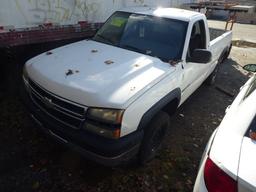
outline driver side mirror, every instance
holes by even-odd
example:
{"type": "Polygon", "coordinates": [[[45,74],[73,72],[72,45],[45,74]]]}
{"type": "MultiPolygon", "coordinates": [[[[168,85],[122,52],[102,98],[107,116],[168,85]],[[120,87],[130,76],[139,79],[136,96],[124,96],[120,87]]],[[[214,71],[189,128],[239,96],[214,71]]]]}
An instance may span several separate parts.
{"type": "Polygon", "coordinates": [[[256,73],[256,64],[250,64],[246,65],[242,68],[245,70],[249,72],[251,72],[256,73]]]}
{"type": "Polygon", "coordinates": [[[192,54],[191,59],[190,57],[190,62],[197,63],[205,64],[209,63],[212,59],[212,53],[209,51],[205,49],[195,49],[192,54]]]}

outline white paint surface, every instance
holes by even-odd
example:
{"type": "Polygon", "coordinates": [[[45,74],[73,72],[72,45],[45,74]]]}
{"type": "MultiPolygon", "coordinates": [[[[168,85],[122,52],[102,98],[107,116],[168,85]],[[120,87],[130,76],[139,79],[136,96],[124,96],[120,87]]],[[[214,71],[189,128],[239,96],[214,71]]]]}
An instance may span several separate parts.
{"type": "Polygon", "coordinates": [[[243,142],[241,149],[241,153],[239,171],[238,175],[239,185],[239,192],[255,192],[256,190],[256,168],[255,164],[256,160],[256,141],[254,141],[247,137],[244,137],[243,142]]]}

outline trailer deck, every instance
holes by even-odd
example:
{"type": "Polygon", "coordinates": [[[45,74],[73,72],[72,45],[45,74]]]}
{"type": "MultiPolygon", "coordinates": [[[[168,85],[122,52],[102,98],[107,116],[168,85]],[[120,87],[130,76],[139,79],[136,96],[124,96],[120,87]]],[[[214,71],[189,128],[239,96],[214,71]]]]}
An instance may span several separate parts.
{"type": "Polygon", "coordinates": [[[14,30],[7,30],[9,31],[2,30],[0,33],[0,48],[10,47],[40,43],[44,43],[48,42],[64,40],[82,38],[87,38],[93,36],[94,34],[99,28],[102,24],[100,23],[95,23],[79,22],[78,24],[74,25],[68,25],[54,26],[51,24],[47,24],[36,27],[29,28],[25,28],[14,30]]]}

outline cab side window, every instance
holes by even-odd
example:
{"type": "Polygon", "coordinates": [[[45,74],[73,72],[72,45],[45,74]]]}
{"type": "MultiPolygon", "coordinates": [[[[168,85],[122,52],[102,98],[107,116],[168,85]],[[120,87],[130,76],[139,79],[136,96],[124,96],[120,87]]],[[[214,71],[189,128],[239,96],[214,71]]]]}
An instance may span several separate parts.
{"type": "Polygon", "coordinates": [[[187,56],[187,61],[189,61],[192,55],[192,54],[195,49],[206,49],[206,36],[205,25],[203,20],[199,20],[201,21],[198,21],[194,24],[192,29],[190,41],[187,56]]]}

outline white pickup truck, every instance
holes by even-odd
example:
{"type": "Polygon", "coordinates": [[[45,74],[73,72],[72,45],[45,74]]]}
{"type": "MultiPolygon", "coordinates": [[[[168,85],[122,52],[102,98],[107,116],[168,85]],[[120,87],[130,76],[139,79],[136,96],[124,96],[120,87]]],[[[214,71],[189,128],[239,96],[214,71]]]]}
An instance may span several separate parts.
{"type": "Polygon", "coordinates": [[[169,118],[184,101],[205,81],[211,85],[214,81],[218,66],[229,54],[231,47],[232,32],[213,29],[208,29],[206,17],[202,14],[186,10],[170,8],[156,8],[142,7],[140,8],[131,8],[117,11],[111,16],[93,38],[75,43],[49,51],[30,60],[25,64],[23,77],[28,95],[32,117],[46,133],[54,137],[59,141],[82,153],[87,158],[106,165],[113,166],[126,162],[137,157],[140,163],[145,163],[152,159],[158,151],[167,128],[171,128],[169,118]]]}

